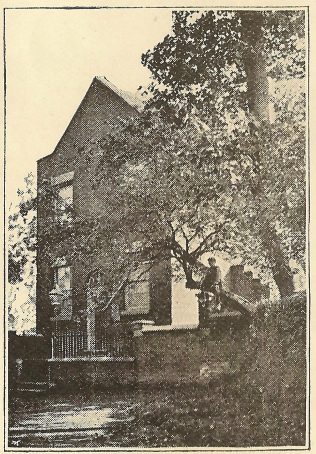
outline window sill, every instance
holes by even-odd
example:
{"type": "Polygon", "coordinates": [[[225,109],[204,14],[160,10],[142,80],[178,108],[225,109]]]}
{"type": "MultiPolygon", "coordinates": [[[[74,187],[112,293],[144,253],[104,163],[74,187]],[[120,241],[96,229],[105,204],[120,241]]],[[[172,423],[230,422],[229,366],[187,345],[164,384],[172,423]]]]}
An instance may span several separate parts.
{"type": "Polygon", "coordinates": [[[136,309],[132,309],[124,310],[120,311],[120,314],[124,316],[125,315],[145,315],[149,314],[150,311],[148,307],[148,309],[138,309],[134,308],[136,309]]]}
{"type": "Polygon", "coordinates": [[[58,291],[62,296],[64,298],[68,298],[72,297],[72,293],[73,289],[72,288],[68,289],[63,289],[58,287],[54,287],[51,291],[50,293],[54,291],[58,291]]]}

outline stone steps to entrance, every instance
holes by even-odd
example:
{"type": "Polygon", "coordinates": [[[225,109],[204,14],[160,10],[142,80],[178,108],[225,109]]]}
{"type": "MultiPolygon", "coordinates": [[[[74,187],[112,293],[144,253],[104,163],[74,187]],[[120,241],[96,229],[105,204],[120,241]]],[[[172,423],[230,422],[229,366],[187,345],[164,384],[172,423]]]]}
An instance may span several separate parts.
{"type": "Polygon", "coordinates": [[[48,391],[54,386],[53,384],[48,382],[32,381],[24,381],[19,383],[18,382],[17,390],[18,392],[25,393],[43,393],[48,391]]]}

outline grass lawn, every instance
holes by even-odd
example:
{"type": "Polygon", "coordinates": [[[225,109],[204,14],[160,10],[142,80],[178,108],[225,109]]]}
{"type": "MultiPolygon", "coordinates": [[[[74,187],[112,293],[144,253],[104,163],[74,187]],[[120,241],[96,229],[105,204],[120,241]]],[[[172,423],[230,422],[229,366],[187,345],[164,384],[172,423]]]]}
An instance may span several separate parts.
{"type": "Polygon", "coordinates": [[[122,427],[114,426],[111,432],[111,440],[119,446],[164,447],[241,447],[262,446],[305,445],[305,407],[303,401],[294,414],[287,415],[286,419],[279,414],[280,405],[267,405],[263,400],[263,393],[258,389],[242,386],[235,376],[235,381],[231,379],[220,383],[213,383],[206,386],[188,386],[176,387],[171,390],[152,390],[140,391],[138,402],[135,406],[130,407],[129,414],[132,420],[125,423],[122,427]]]}

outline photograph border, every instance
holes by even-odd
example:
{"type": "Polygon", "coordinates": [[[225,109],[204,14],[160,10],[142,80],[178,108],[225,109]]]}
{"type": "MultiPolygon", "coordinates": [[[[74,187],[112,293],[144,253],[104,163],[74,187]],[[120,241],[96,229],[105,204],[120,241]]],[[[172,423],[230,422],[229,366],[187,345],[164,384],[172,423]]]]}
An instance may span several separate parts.
{"type": "Polygon", "coordinates": [[[268,5],[263,6],[239,5],[209,5],[194,4],[186,6],[178,5],[167,6],[157,5],[135,6],[127,5],[108,6],[104,5],[95,5],[85,6],[81,5],[51,6],[3,6],[3,56],[4,120],[3,185],[3,223],[4,227],[3,238],[3,257],[4,269],[3,273],[4,283],[4,312],[3,329],[4,337],[3,376],[4,390],[3,394],[4,448],[4,452],[103,452],[112,451],[141,452],[168,452],[172,451],[189,452],[212,452],[216,451],[227,452],[262,451],[278,451],[282,452],[291,451],[311,451],[311,445],[311,262],[310,258],[311,250],[310,242],[311,236],[310,226],[311,220],[311,189],[310,184],[311,162],[310,113],[310,90],[311,86],[310,63],[310,5],[304,5],[268,5]],[[306,197],[307,219],[306,226],[307,242],[307,274],[306,279],[308,286],[306,290],[308,308],[307,325],[306,364],[307,362],[306,405],[306,446],[276,446],[240,448],[231,447],[215,448],[210,447],[202,448],[197,447],[177,448],[136,448],[132,447],[72,448],[14,448],[8,447],[8,379],[7,375],[8,349],[7,317],[8,315],[6,286],[7,278],[7,237],[6,233],[7,223],[6,187],[7,129],[7,82],[6,59],[7,55],[6,42],[6,12],[14,10],[103,10],[118,9],[122,10],[135,9],[153,9],[186,10],[190,9],[199,10],[238,10],[242,9],[257,10],[287,10],[294,9],[306,10],[306,29],[305,34],[307,39],[306,46],[306,142],[306,186],[307,190],[306,197]]]}

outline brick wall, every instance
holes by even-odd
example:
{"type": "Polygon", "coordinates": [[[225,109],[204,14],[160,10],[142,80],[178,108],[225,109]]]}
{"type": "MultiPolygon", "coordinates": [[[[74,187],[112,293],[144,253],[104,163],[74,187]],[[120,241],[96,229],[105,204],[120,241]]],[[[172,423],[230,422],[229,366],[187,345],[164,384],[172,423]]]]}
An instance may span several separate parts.
{"type": "MultiPolygon", "coordinates": [[[[109,200],[113,198],[114,187],[110,184],[103,184],[96,189],[92,187],[95,177],[93,169],[87,165],[85,154],[78,151],[92,138],[95,140],[106,135],[118,122],[118,117],[128,119],[139,115],[138,111],[125,102],[122,98],[108,88],[97,77],[92,83],[86,95],[53,153],[38,161],[38,187],[39,191],[53,178],[68,172],[74,172],[73,187],[73,199],[75,219],[82,221],[103,217],[102,222],[106,223],[108,215],[109,200]]],[[[64,238],[59,237],[46,243],[41,234],[46,228],[50,228],[54,225],[52,217],[52,202],[42,201],[38,207],[38,230],[39,234],[37,264],[37,332],[50,334],[50,318],[53,314],[49,298],[49,293],[53,285],[52,264],[57,257],[67,256],[74,243],[81,247],[84,241],[84,237],[80,238],[78,232],[70,229],[64,238]]],[[[69,263],[72,267],[73,283],[73,316],[77,315],[86,308],[86,285],[88,277],[94,270],[106,267],[106,256],[111,238],[103,235],[102,244],[98,241],[98,252],[86,251],[69,263]]],[[[169,283],[165,281],[169,268],[168,261],[154,267],[150,273],[152,305],[150,315],[160,323],[171,323],[170,294],[169,283]],[[164,302],[158,305],[157,300],[164,302]]]]}
{"type": "Polygon", "coordinates": [[[85,361],[77,361],[65,362],[49,362],[50,377],[51,381],[59,388],[63,390],[76,387],[76,389],[86,390],[91,388],[91,386],[105,388],[126,385],[132,385],[136,383],[137,379],[134,361],[85,361]]]}
{"type": "Polygon", "coordinates": [[[8,333],[8,355],[7,372],[9,389],[15,389],[17,379],[23,379],[25,375],[21,376],[24,372],[29,382],[30,381],[29,377],[36,377],[36,380],[42,380],[46,377],[45,372],[47,368],[44,359],[50,357],[50,341],[42,336],[24,335],[19,336],[14,332],[12,331],[8,333]]]}
{"type": "Polygon", "coordinates": [[[8,361],[14,361],[19,358],[24,360],[25,359],[33,359],[48,358],[50,353],[50,343],[41,335],[37,336],[33,335],[18,335],[14,332],[9,332],[8,345],[8,361]]]}

